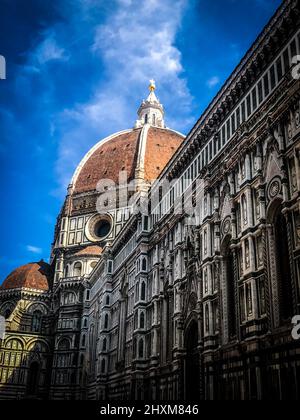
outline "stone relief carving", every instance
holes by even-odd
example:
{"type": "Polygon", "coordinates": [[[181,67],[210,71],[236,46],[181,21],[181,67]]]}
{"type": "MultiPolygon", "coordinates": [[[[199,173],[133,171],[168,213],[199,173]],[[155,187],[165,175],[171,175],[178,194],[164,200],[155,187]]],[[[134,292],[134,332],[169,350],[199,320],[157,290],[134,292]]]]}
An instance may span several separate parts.
{"type": "Polygon", "coordinates": [[[278,177],[277,177],[271,181],[267,189],[267,193],[269,201],[273,200],[275,198],[281,193],[282,187],[282,183],[280,178],[278,177]]]}
{"type": "Polygon", "coordinates": [[[231,222],[231,218],[230,216],[228,217],[223,221],[222,226],[222,235],[225,236],[231,233],[232,226],[231,222]]]}

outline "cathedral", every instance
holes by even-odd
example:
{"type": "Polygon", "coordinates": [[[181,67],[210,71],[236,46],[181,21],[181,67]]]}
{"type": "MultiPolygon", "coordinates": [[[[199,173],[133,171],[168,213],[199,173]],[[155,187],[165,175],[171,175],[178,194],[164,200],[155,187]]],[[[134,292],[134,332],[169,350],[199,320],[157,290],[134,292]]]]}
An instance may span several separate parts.
{"type": "Polygon", "coordinates": [[[6,320],[6,334],[0,342],[0,399],[97,400],[201,401],[208,400],[294,400],[300,399],[300,341],[292,337],[292,320],[300,311],[300,77],[294,57],[300,56],[300,0],[285,0],[213,100],[186,137],[165,126],[165,111],[157,96],[155,82],[150,80],[149,95],[138,108],[138,119],[132,128],[112,135],[96,144],[81,161],[70,183],[65,200],[57,221],[49,264],[42,260],[15,269],[0,286],[0,313],[6,320]]]}

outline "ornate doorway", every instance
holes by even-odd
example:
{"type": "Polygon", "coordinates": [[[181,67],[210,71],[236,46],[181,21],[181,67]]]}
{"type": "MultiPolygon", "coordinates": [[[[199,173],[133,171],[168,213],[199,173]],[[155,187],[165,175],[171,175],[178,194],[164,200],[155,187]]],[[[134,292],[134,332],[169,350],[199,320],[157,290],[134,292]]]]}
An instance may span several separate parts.
{"type": "Polygon", "coordinates": [[[28,374],[27,394],[28,396],[32,397],[36,397],[38,393],[39,378],[40,368],[39,363],[37,362],[33,362],[30,366],[30,368],[28,374]]]}
{"type": "Polygon", "coordinates": [[[196,321],[192,321],[189,326],[186,332],[185,341],[186,352],[185,375],[185,397],[187,401],[200,401],[200,365],[198,345],[198,326],[196,321]]]}

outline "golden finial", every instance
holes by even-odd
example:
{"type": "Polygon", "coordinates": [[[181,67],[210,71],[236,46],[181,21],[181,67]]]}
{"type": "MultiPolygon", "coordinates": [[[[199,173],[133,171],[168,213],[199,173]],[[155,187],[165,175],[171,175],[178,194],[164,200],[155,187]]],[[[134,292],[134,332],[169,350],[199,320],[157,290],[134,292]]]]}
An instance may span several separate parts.
{"type": "Polygon", "coordinates": [[[150,92],[151,92],[155,91],[156,87],[155,80],[151,79],[150,82],[149,88],[150,92]]]}

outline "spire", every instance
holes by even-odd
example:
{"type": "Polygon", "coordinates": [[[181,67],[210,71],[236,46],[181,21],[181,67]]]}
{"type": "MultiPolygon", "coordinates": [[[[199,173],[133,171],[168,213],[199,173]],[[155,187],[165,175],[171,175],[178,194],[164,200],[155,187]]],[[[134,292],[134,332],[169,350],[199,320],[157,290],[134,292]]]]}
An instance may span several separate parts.
{"type": "Polygon", "coordinates": [[[135,128],[139,128],[147,124],[156,127],[165,128],[164,117],[164,110],[155,93],[156,85],[155,81],[151,78],[149,86],[149,90],[150,92],[146,100],[143,101],[138,111],[138,116],[139,118],[136,123],[135,128]]]}

